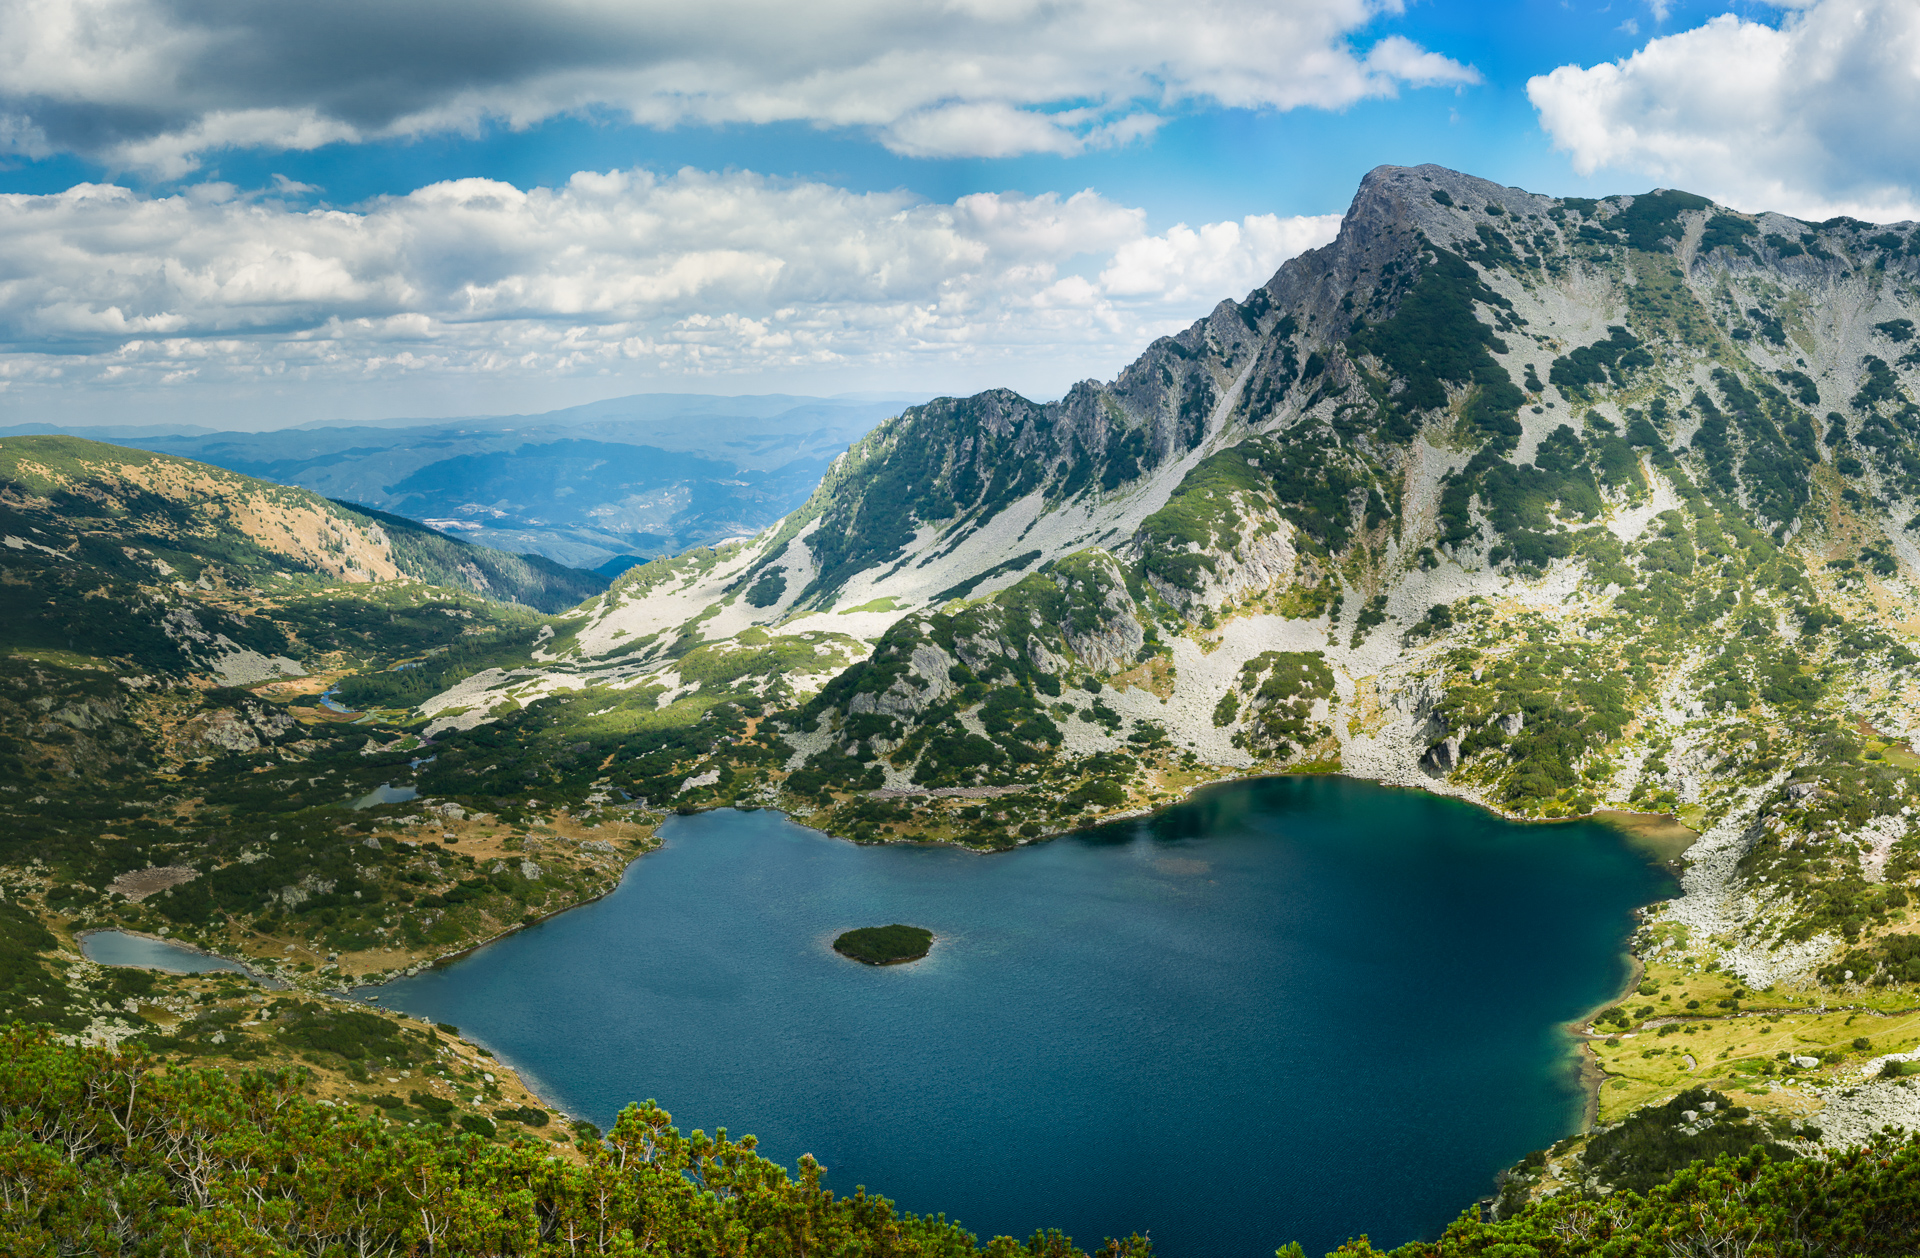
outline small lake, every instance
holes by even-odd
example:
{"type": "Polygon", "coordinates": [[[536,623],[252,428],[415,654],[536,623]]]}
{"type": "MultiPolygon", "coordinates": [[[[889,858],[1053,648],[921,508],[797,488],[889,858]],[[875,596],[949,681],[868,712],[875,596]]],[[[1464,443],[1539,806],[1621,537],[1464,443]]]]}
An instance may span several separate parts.
{"type": "Polygon", "coordinates": [[[418,796],[417,788],[410,785],[396,787],[390,784],[383,784],[356,800],[351,806],[355,810],[362,810],[378,805],[411,801],[418,796]]]}
{"type": "Polygon", "coordinates": [[[172,942],[113,930],[82,933],[78,938],[83,956],[101,965],[137,967],[180,973],[234,972],[247,975],[247,969],[238,963],[172,942]]]}
{"type": "Polygon", "coordinates": [[[940,848],[854,846],[793,824],[777,813],[720,811],[667,821],[663,848],[634,864],[616,894],[381,991],[386,1006],[456,1024],[521,1069],[542,1096],[605,1127],[627,1101],[656,1097],[681,1127],[757,1134],[762,1153],[786,1164],[812,1152],[838,1192],[863,1185],[916,1213],[944,1212],[983,1237],[1059,1226],[1090,1249],[1105,1236],[1147,1231],[1166,1258],[1265,1258],[1290,1239],[1319,1254],[1364,1231],[1381,1247],[1433,1234],[1491,1187],[1495,1171],[1578,1127],[1583,1101],[1564,1024],[1612,997],[1626,979],[1631,910],[1675,889],[1618,834],[1598,823],[1518,826],[1450,800],[1328,776],[1231,783],[1161,815],[988,857],[940,848]],[[844,929],[895,922],[928,927],[938,938],[924,961],[876,969],[837,956],[829,944],[844,929]]]}

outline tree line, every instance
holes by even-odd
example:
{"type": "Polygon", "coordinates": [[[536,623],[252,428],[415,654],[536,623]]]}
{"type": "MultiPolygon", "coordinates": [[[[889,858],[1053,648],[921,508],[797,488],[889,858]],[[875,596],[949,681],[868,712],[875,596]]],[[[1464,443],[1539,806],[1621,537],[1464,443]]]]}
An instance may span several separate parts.
{"type": "MultiPolygon", "coordinates": [[[[302,1073],[294,1070],[222,1071],[166,1067],[144,1052],[60,1045],[48,1029],[16,1025],[0,1034],[0,1243],[5,1254],[245,1258],[447,1255],[462,1258],[543,1258],[560,1255],[669,1255],[690,1258],[808,1258],[814,1254],[894,1258],[1088,1258],[1059,1232],[1038,1232],[1025,1243],[998,1236],[984,1246],[955,1222],[903,1213],[862,1189],[841,1197],[823,1187],[823,1167],[803,1155],[795,1174],[756,1153],[754,1139],[679,1133],[657,1104],[629,1105],[603,1140],[582,1139],[577,1162],[531,1136],[500,1143],[433,1125],[401,1126],[304,1094],[302,1073]]],[[[1151,1258],[1148,1241],[1107,1241],[1094,1258],[1151,1258]]]]}

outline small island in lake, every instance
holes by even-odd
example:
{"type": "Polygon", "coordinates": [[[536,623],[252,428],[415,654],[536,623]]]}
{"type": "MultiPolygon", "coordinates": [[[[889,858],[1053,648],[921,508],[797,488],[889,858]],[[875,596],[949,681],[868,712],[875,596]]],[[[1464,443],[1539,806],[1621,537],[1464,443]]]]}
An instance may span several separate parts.
{"type": "Polygon", "coordinates": [[[895,923],[887,926],[860,928],[843,933],[833,942],[833,949],[845,956],[872,965],[892,965],[919,960],[927,955],[934,937],[927,929],[895,923]]]}

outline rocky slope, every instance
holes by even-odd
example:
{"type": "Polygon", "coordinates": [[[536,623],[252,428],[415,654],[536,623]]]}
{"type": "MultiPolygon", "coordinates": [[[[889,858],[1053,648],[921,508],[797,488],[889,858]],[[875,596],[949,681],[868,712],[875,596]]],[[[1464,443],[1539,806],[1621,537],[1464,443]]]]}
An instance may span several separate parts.
{"type": "Polygon", "coordinates": [[[143,579],[185,577],[184,583],[202,590],[289,582],[365,584],[407,580],[464,589],[487,599],[559,612],[606,587],[602,579],[537,556],[512,554],[468,544],[409,520],[184,459],[64,436],[29,435],[0,439],[0,524],[17,561],[59,554],[93,568],[139,574],[143,579]]]}
{"type": "Polygon", "coordinates": [[[84,789],[236,753],[262,752],[300,736],[295,718],[245,687],[275,686],[285,699],[316,693],[345,670],[386,667],[467,644],[476,626],[485,640],[518,632],[523,654],[534,633],[532,603],[562,607],[595,590],[600,579],[549,563],[470,547],[400,519],[353,510],[312,495],[182,460],[62,437],[11,437],[0,443],[0,646],[0,766],[8,770],[7,793],[37,782],[84,789]]]}

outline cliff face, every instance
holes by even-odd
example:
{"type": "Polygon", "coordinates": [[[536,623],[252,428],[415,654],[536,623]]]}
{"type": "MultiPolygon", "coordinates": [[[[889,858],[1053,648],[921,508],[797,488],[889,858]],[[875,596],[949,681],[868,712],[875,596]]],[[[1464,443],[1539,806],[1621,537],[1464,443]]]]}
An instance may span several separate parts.
{"type": "MultiPolygon", "coordinates": [[[[785,730],[780,767],[755,786],[847,834],[933,834],[1002,844],[1170,798],[1208,777],[1311,763],[1466,796],[1517,815],[1555,818],[1611,806],[1673,811],[1708,834],[1683,913],[1709,933],[1827,953],[1886,916],[1871,887],[1920,861],[1905,828],[1916,594],[1920,411],[1914,402],[1920,237],[1912,227],[1746,215],[1679,191],[1591,200],[1546,198],[1435,167],[1377,169],[1364,180],[1335,243],[1291,261],[1266,285],[1151,347],[1112,383],[1087,382],[1045,406],[1001,390],[910,409],[854,444],[803,509],[750,542],[640,567],[557,624],[539,676],[502,679],[667,727],[734,704],[785,730]],[[1865,781],[1837,821],[1808,806],[1808,782],[1865,781]],[[943,805],[935,789],[993,800],[943,805]],[[1847,888],[1813,907],[1810,885],[1847,888]]],[[[471,687],[422,709],[448,727],[484,719],[471,687]]],[[[643,794],[717,756],[684,755],[643,794]]],[[[1756,976],[1785,953],[1748,951],[1756,976]]]]}

